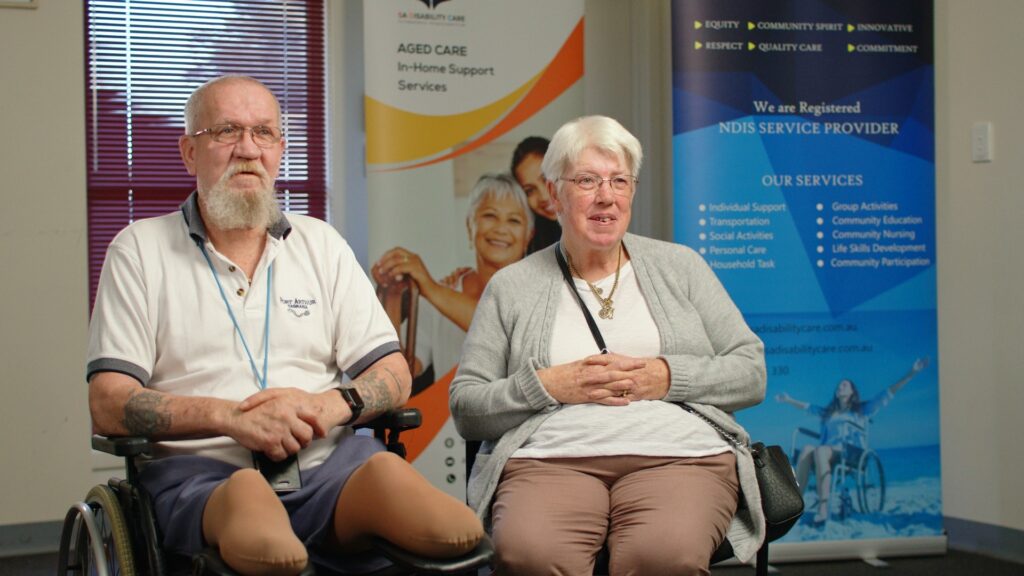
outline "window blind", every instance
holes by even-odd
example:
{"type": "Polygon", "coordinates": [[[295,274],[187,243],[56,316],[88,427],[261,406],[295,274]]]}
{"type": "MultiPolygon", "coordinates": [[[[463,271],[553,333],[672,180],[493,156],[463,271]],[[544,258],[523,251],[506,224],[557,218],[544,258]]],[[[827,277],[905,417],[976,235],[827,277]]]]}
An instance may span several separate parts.
{"type": "Polygon", "coordinates": [[[135,220],[173,212],[196,186],[180,160],[177,141],[184,132],[183,108],[188,97],[199,84],[223,74],[244,74],[261,80],[276,94],[281,104],[282,129],[287,142],[276,187],[283,210],[327,218],[323,0],[172,1],[168,0],[88,0],[86,4],[86,43],[87,201],[90,310],[107,246],[120,230],[135,220]]]}

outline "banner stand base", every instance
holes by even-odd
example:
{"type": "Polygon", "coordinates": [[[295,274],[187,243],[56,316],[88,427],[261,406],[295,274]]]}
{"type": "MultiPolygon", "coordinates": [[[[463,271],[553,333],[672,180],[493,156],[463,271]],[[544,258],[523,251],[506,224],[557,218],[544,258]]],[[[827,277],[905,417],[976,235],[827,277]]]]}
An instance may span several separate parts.
{"type": "MultiPolygon", "coordinates": [[[[806,562],[859,559],[875,567],[882,568],[889,566],[882,558],[935,555],[946,554],[948,547],[948,536],[942,535],[929,537],[903,537],[887,539],[842,540],[814,542],[772,543],[769,550],[769,559],[771,563],[806,562]]],[[[722,566],[741,565],[737,560],[733,559],[718,564],[722,566]]]]}

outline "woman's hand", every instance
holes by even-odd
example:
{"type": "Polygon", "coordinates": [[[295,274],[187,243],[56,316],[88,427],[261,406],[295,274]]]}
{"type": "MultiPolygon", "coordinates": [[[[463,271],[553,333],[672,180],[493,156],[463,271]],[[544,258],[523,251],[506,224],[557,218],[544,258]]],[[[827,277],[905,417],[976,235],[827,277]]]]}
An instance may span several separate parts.
{"type": "Polygon", "coordinates": [[[651,359],[635,358],[619,354],[598,354],[573,362],[539,370],[538,375],[550,395],[563,404],[575,404],[591,402],[619,406],[628,405],[631,401],[661,399],[667,394],[669,383],[669,373],[667,365],[663,360],[655,358],[651,359]]]}
{"type": "Polygon", "coordinates": [[[912,370],[915,374],[923,370],[928,366],[930,361],[928,357],[923,357],[916,360],[913,365],[912,370]]]}
{"type": "Polygon", "coordinates": [[[422,260],[418,255],[404,248],[396,247],[386,252],[370,270],[375,281],[380,285],[389,287],[401,283],[407,278],[411,278],[419,287],[421,291],[425,291],[435,283],[422,260]]]}
{"type": "Polygon", "coordinates": [[[443,278],[440,282],[441,285],[451,289],[455,290],[460,279],[474,269],[467,267],[459,267],[443,278]]]}

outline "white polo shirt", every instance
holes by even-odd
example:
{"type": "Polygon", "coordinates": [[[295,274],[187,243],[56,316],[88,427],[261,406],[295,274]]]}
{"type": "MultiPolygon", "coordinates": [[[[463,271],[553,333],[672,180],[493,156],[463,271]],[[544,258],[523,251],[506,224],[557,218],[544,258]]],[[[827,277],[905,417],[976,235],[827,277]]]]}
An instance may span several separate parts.
{"type": "MultiPolygon", "coordinates": [[[[204,244],[259,371],[263,367],[265,311],[270,310],[267,387],[295,387],[315,393],[340,385],[343,371],[352,379],[382,357],[399,350],[397,335],[351,250],[334,228],[315,218],[291,214],[273,226],[250,286],[244,272],[216,250],[207,238],[194,192],[178,212],[136,222],[119,233],[109,246],[100,279],[90,329],[87,377],[104,370],[129,374],[150,389],[179,395],[212,397],[240,401],[261,389],[199,243],[204,244]],[[267,303],[268,269],[272,265],[269,309],[267,303]]],[[[159,443],[155,455],[200,454],[243,466],[252,466],[251,453],[227,437],[159,443]]],[[[322,463],[342,437],[352,433],[350,428],[340,427],[299,453],[303,469],[322,463]]]]}

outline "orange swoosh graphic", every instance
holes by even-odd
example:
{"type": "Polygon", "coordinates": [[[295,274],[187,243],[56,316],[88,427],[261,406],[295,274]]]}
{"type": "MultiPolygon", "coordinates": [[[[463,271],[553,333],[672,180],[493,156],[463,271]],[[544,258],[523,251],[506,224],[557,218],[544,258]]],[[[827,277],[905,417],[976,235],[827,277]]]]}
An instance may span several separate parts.
{"type": "Polygon", "coordinates": [[[403,434],[401,438],[406,447],[408,461],[413,462],[418,458],[437,435],[450,416],[449,405],[449,386],[459,365],[455,365],[449,372],[408,401],[406,406],[420,409],[422,416],[422,423],[420,427],[403,434]]]}
{"type": "MultiPolygon", "coordinates": [[[[383,172],[408,170],[442,162],[470,152],[496,139],[532,116],[551,102],[581,78],[584,70],[583,51],[583,19],[581,18],[555,57],[523,99],[502,119],[481,136],[455,151],[433,159],[406,166],[376,171],[383,172]]],[[[507,97],[499,102],[507,101],[507,97]]]]}

